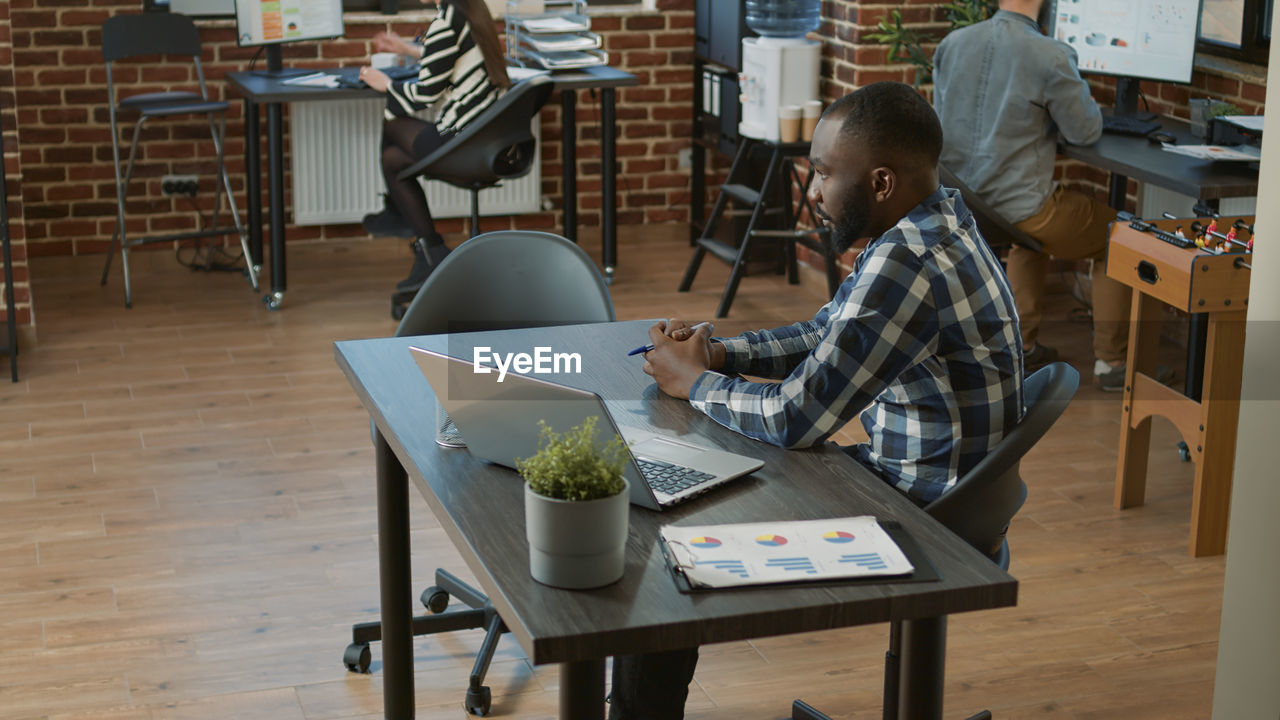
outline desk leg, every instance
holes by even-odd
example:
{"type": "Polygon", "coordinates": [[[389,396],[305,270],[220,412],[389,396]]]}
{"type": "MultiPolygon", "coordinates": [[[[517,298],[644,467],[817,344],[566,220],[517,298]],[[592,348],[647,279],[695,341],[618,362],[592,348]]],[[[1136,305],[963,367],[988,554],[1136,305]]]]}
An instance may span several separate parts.
{"type": "Polygon", "coordinates": [[[244,112],[246,185],[249,241],[251,257],[250,261],[255,267],[255,272],[260,272],[263,262],[262,225],[262,180],[259,105],[246,99],[244,112]]]}
{"type": "Polygon", "coordinates": [[[282,107],[280,103],[268,103],[267,108],[268,138],[268,167],[271,274],[271,292],[264,297],[264,302],[270,310],[278,310],[282,304],[286,282],[284,238],[284,189],[282,107]]]}
{"type": "Polygon", "coordinates": [[[1152,422],[1149,416],[1136,423],[1132,420],[1135,414],[1133,386],[1135,374],[1139,372],[1154,378],[1156,373],[1162,303],[1146,293],[1134,290],[1131,305],[1130,331],[1126,367],[1125,391],[1123,395],[1121,425],[1114,504],[1119,509],[1141,505],[1144,501],[1152,422]]]}
{"type": "Polygon", "coordinates": [[[1128,177],[1123,175],[1112,173],[1109,179],[1109,205],[1114,209],[1118,211],[1122,211],[1126,209],[1127,195],[1127,187],[1128,177]]]}
{"type": "Polygon", "coordinates": [[[942,716],[944,689],[947,621],[946,616],[902,621],[899,697],[899,720],[940,720],[942,716]]]}
{"type": "Polygon", "coordinates": [[[565,237],[577,244],[577,206],[576,183],[576,91],[568,89],[561,90],[561,144],[563,224],[565,237]]]}
{"type": "Polygon", "coordinates": [[[616,150],[616,90],[612,88],[605,88],[601,90],[602,97],[601,164],[602,186],[602,258],[606,284],[611,284],[617,262],[617,209],[618,203],[616,183],[617,175],[616,150]]]}
{"type": "Polygon", "coordinates": [[[377,501],[381,619],[381,636],[383,655],[384,717],[390,720],[411,720],[415,716],[412,644],[412,604],[409,517],[409,485],[405,470],[382,435],[378,431],[375,442],[377,469],[377,501]]]}
{"type": "Polygon", "coordinates": [[[604,716],[604,681],[605,663],[604,659],[560,663],[560,720],[602,720],[604,716]]]}

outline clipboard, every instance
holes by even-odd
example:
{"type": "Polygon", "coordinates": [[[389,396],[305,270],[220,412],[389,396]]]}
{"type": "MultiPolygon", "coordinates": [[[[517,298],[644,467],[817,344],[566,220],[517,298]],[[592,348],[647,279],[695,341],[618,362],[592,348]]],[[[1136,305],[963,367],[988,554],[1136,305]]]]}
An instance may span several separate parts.
{"type": "Polygon", "coordinates": [[[808,579],[801,577],[789,581],[764,583],[731,587],[694,587],[681,570],[666,543],[660,538],[658,543],[665,563],[679,591],[684,594],[750,590],[796,586],[835,586],[876,585],[902,583],[935,582],[941,579],[939,573],[911,535],[897,521],[879,520],[878,524],[898,546],[914,567],[912,572],[905,575],[831,579],[827,578],[808,579]]]}

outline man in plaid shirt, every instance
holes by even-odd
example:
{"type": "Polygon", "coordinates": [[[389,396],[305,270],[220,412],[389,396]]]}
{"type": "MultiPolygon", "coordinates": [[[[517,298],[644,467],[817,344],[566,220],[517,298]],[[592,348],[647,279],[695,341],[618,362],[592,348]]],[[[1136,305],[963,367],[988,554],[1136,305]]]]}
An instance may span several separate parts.
{"type": "MultiPolygon", "coordinates": [[[[859,238],[873,237],[830,302],[804,323],[712,341],[705,326],[694,332],[683,321],[659,322],[649,333],[655,349],[646,354],[645,370],[665,393],[682,398],[723,425],[754,438],[791,449],[819,445],[859,413],[870,442],[846,449],[853,457],[921,504],[935,500],[983,458],[1021,417],[1023,360],[1017,313],[1007,279],[956,190],[939,187],[936,169],[944,136],[931,106],[907,84],[886,82],[869,85],[831,104],[816,128],[809,158],[817,174],[809,193],[840,254],[859,238]],[[740,373],[782,380],[778,383],[752,382],[736,376],[740,373]]],[[[697,650],[615,658],[611,718],[681,718],[697,650]]]]}

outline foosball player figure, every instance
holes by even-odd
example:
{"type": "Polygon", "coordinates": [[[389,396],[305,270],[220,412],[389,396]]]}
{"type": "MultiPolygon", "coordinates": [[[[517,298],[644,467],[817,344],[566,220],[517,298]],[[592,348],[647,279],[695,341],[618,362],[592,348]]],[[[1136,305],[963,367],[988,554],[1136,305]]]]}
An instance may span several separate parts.
{"type": "Polygon", "coordinates": [[[1181,225],[1177,225],[1174,232],[1175,236],[1181,239],[1186,239],[1183,229],[1181,225]]]}

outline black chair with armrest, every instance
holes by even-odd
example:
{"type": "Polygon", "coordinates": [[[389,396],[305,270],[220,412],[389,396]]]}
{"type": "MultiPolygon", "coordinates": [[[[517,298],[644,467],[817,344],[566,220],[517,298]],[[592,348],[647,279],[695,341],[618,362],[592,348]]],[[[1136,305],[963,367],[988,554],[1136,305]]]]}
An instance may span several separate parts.
{"type": "Polygon", "coordinates": [[[994,248],[1017,245],[1036,252],[1042,252],[1042,247],[1040,243],[1001,216],[984,200],[961,180],[945,165],[939,164],[938,169],[940,183],[944,186],[954,188],[959,191],[965,204],[973,214],[979,229],[987,243],[994,248]]]}
{"type": "MultiPolygon", "coordinates": [[[[224,161],[224,139],[228,102],[210,99],[201,64],[202,48],[198,30],[190,17],[175,13],[146,13],[112,16],[101,28],[101,48],[106,70],[107,95],[117,198],[116,224],[100,283],[105,286],[116,246],[120,247],[126,307],[132,307],[129,249],[138,245],[232,234],[238,235],[250,282],[254,290],[258,288],[257,271],[250,258],[247,233],[235,204],[224,161]],[[210,225],[194,231],[130,238],[126,226],[125,218],[128,189],[133,177],[142,128],[148,120],[181,115],[202,115],[206,117],[216,154],[215,194],[210,225]],[[149,55],[186,56],[190,61],[199,91],[173,91],[136,94],[118,98],[113,80],[113,64],[118,61],[149,55]],[[117,117],[118,113],[137,113],[126,167],[122,172],[117,117]],[[233,226],[218,227],[218,218],[223,191],[226,195],[233,226]]],[[[206,269],[212,265],[211,252],[206,261],[206,269]]]]}
{"type": "MultiPolygon", "coordinates": [[[[602,275],[584,250],[561,236],[535,231],[495,231],[468,240],[442,262],[417,293],[395,333],[396,337],[615,321],[613,305],[602,275]]],[[[412,619],[414,636],[484,627],[487,633],[471,673],[465,700],[467,711],[482,716],[489,712],[492,692],[482,683],[500,637],[507,629],[486,596],[480,591],[443,569],[435,570],[435,584],[422,592],[421,601],[431,613],[412,619]],[[468,609],[446,612],[451,597],[461,600],[468,609]]],[[[344,651],[344,662],[350,671],[367,672],[371,661],[369,643],[381,640],[381,623],[372,622],[353,625],[351,644],[344,651]]],[[[449,447],[457,430],[442,411],[438,415],[437,443],[449,447]]]]}
{"type": "MultiPolygon", "coordinates": [[[[1079,385],[1079,372],[1064,362],[1054,362],[1042,368],[1026,378],[1023,391],[1026,410],[1022,418],[984,458],[941,497],[924,507],[927,513],[1005,570],[1009,568],[1010,556],[1006,533],[1010,522],[1025,500],[1028,489],[1020,476],[1020,460],[1050,429],[1068,405],[1079,385]]],[[[895,620],[890,627],[890,646],[886,656],[883,714],[884,720],[898,720],[899,661],[902,627],[901,622],[895,620]]],[[[798,699],[793,705],[792,720],[831,720],[827,716],[798,699]]],[[[990,712],[982,711],[967,720],[990,720],[990,712]]]]}

